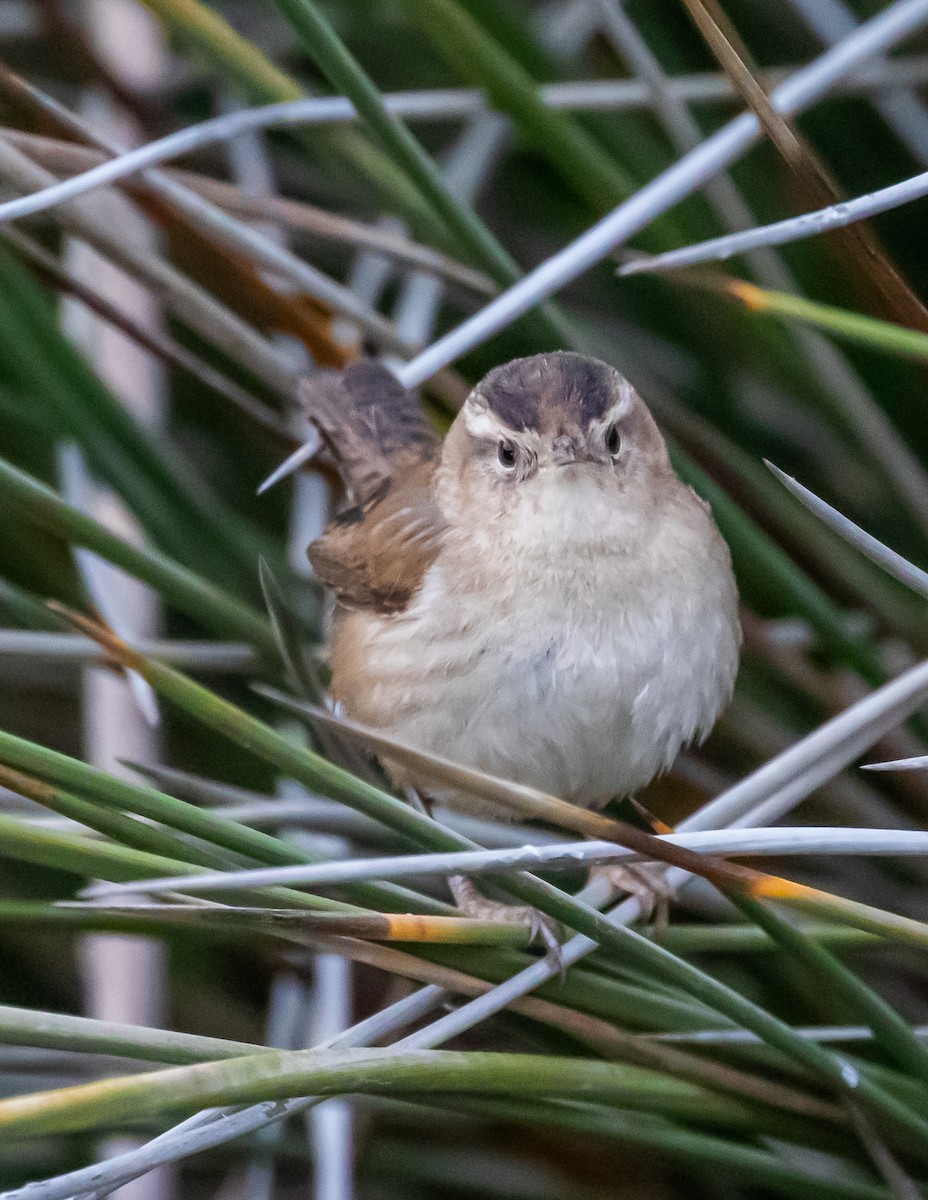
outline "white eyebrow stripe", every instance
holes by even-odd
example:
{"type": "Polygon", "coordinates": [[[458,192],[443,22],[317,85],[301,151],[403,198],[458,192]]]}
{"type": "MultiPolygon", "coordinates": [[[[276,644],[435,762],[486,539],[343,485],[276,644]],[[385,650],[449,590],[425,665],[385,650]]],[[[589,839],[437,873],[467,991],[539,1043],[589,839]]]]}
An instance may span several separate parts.
{"type": "Polygon", "coordinates": [[[623,381],[622,393],[616,403],[600,417],[595,419],[590,422],[591,427],[603,429],[615,422],[619,422],[632,411],[635,395],[634,389],[628,384],[623,381]]]}
{"type": "Polygon", "coordinates": [[[483,401],[483,407],[479,407],[473,398],[469,398],[464,407],[464,418],[466,427],[469,433],[476,438],[487,439],[492,439],[511,432],[494,416],[483,401]]]}
{"type": "Polygon", "coordinates": [[[610,419],[619,419],[627,415],[633,406],[636,395],[635,390],[629,381],[621,376],[619,387],[619,399],[609,414],[610,419]]]}

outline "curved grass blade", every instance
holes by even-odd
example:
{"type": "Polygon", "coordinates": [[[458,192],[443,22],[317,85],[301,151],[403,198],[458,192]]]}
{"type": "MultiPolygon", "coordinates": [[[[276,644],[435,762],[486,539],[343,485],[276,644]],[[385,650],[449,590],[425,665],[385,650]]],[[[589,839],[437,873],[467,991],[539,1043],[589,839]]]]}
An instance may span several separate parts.
{"type": "Polygon", "coordinates": [[[760,926],[769,936],[814,977],[820,980],[829,995],[869,1025],[877,1042],[904,1072],[912,1074],[924,1081],[928,1080],[928,1049],[895,1010],[834,956],[830,951],[790,923],[781,919],[765,903],[733,897],[734,902],[748,918],[760,926]]]}
{"type": "Polygon", "coordinates": [[[765,465],[794,496],[824,523],[870,559],[923,598],[928,599],[928,574],[863,530],[838,511],[770,462],[766,461],[765,465]]]}
{"type": "MultiPolygon", "coordinates": [[[[226,819],[149,787],[131,784],[65,755],[0,730],[0,761],[20,771],[33,774],[105,806],[136,814],[258,862],[285,864],[307,863],[315,857],[293,843],[226,819]]],[[[390,884],[370,884],[355,893],[359,899],[367,897],[375,907],[445,914],[455,911],[448,906],[390,884]]],[[[107,876],[106,870],[78,872],[91,877],[135,879],[154,873],[169,874],[175,871],[176,863],[168,859],[153,859],[153,864],[122,876],[107,876]],[[160,860],[164,865],[163,872],[152,865],[160,860]]],[[[337,911],[355,911],[355,906],[293,892],[295,904],[324,907],[337,911]]],[[[20,840],[33,833],[44,838],[52,835],[16,822],[20,840]]],[[[102,844],[87,839],[93,849],[102,851],[102,844]]],[[[128,849],[120,846],[107,847],[118,854],[128,849]]]]}
{"type": "Polygon", "coordinates": [[[682,1118],[739,1131],[752,1131],[760,1127],[798,1134],[797,1122],[779,1114],[640,1067],[580,1059],[528,1055],[421,1051],[411,1054],[389,1048],[381,1051],[269,1051],[248,1057],[175,1068],[0,1101],[0,1129],[8,1136],[97,1128],[121,1119],[127,1110],[144,1117],[219,1104],[251,1103],[306,1095],[454,1093],[536,1097],[560,1096],[682,1118]]]}
{"type": "Polygon", "coordinates": [[[97,521],[64,502],[50,487],[0,458],[0,496],[20,506],[37,525],[68,542],[85,547],[157,589],[164,599],[221,635],[245,640],[266,653],[274,653],[276,645],[270,629],[260,614],[226,592],[157,550],[136,546],[108,530],[97,521]]]}
{"type": "Polygon", "coordinates": [[[78,1016],[0,1005],[0,1044],[78,1051],[162,1063],[183,1065],[225,1058],[235,1058],[263,1053],[266,1048],[256,1044],[113,1022],[78,1016]]]}
{"type": "Polygon", "coordinates": [[[172,833],[148,822],[140,821],[113,808],[105,808],[48,783],[0,764],[0,785],[45,807],[101,833],[119,844],[169,859],[185,861],[198,866],[220,870],[226,869],[231,865],[229,857],[217,854],[204,847],[184,841],[172,833]]]}
{"type": "MultiPolygon", "coordinates": [[[[275,0],[300,37],[304,47],[333,86],[351,99],[364,123],[429,203],[459,247],[491,274],[501,284],[511,284],[521,276],[518,265],[471,208],[450,190],[438,166],[404,124],[389,112],[379,91],[312,0],[275,0]]],[[[548,306],[544,306],[528,320],[534,334],[544,344],[559,345],[571,339],[570,331],[562,317],[548,306]]]]}
{"type": "Polygon", "coordinates": [[[748,282],[723,276],[711,276],[705,281],[708,285],[738,301],[751,313],[796,319],[868,348],[921,362],[928,362],[928,333],[855,312],[784,293],[758,287],[748,282]]]}

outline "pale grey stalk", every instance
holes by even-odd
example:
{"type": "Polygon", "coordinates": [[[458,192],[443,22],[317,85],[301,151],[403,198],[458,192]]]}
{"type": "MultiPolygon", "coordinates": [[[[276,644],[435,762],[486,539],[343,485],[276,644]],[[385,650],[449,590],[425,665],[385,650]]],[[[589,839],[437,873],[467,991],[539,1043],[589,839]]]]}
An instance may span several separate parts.
{"type": "MultiPolygon", "coordinates": [[[[140,768],[143,775],[153,780],[164,790],[195,803],[213,806],[246,805],[258,808],[272,809],[278,803],[284,813],[283,824],[295,820],[295,814],[300,810],[300,825],[311,825],[319,831],[353,837],[370,842],[382,842],[389,834],[380,823],[339,803],[313,794],[288,780],[287,800],[210,780],[184,771],[159,765],[140,768]]],[[[439,808],[434,811],[439,821],[472,840],[488,847],[520,847],[530,841],[534,844],[551,844],[559,840],[556,835],[534,828],[528,838],[525,830],[510,822],[483,819],[439,808]]]]}
{"type": "MultiPolygon", "coordinates": [[[[285,1101],[259,1104],[240,1110],[212,1109],[197,1114],[137,1149],[107,1160],[43,1181],[30,1183],[2,1194],[0,1200],[66,1200],[78,1196],[90,1200],[102,1200],[112,1189],[138,1177],[160,1165],[175,1162],[263,1128],[268,1124],[302,1112],[315,1102],[315,1098],[300,1098],[285,1101]]],[[[437,986],[429,985],[356,1025],[321,1049],[371,1045],[429,1014],[444,1002],[445,992],[437,986]]]]}
{"type": "MultiPolygon", "coordinates": [[[[164,944],[155,938],[91,933],[81,938],[78,951],[86,1009],[95,1017],[152,1026],[164,1025],[169,1006],[167,961],[164,944]]],[[[115,672],[98,666],[87,666],[82,673],[84,744],[89,763],[123,778],[127,772],[115,759],[128,748],[143,761],[156,761],[161,755],[158,702],[153,689],[138,671],[115,672]]],[[[167,400],[165,367],[69,296],[61,301],[62,325],[77,340],[90,363],[136,422],[149,428],[164,428],[167,400]]],[[[85,29],[94,51],[113,74],[130,87],[142,86],[163,75],[167,63],[161,31],[150,15],[129,0],[90,0],[83,10],[85,29]]],[[[160,601],[151,590],[88,551],[77,548],[74,553],[82,579],[96,608],[115,631],[129,639],[157,636],[162,620],[160,601]]],[[[86,469],[81,452],[75,445],[61,456],[63,491],[69,501],[137,544],[144,539],[143,531],[116,493],[97,486],[86,469]]],[[[65,253],[77,278],[92,277],[104,296],[143,325],[156,326],[161,318],[157,301],[135,281],[114,271],[84,242],[70,240],[65,253]]],[[[92,88],[84,95],[82,107],[100,127],[131,139],[138,136],[134,121],[108,97],[92,88]]],[[[175,1177],[171,1169],[160,1169],[118,1191],[116,1200],[168,1200],[175,1195],[175,1177]]],[[[128,207],[110,232],[142,258],[155,251],[153,229],[128,207]]],[[[103,1153],[111,1154],[136,1144],[133,1138],[115,1138],[102,1144],[103,1153]]]]}
{"type": "MultiPolygon", "coordinates": [[[[896,80],[896,86],[877,93],[873,98],[873,105],[916,160],[928,166],[928,109],[922,99],[906,86],[906,81],[901,77],[896,80]]],[[[843,0],[788,0],[789,4],[824,45],[831,45],[850,34],[858,25],[857,18],[843,0]]],[[[884,59],[872,65],[888,67],[891,73],[896,63],[884,59]]]]}
{"type": "Polygon", "coordinates": [[[928,574],[863,530],[848,518],[768,461],[767,466],[786,488],[825,524],[887,572],[923,598],[928,599],[928,574]]]}
{"type": "Polygon", "coordinates": [[[6,0],[0,10],[0,38],[9,39],[20,39],[37,36],[41,31],[39,15],[28,0],[6,0]]]}
{"type": "MultiPolygon", "coordinates": [[[[472,119],[458,138],[445,160],[445,173],[448,184],[458,198],[471,205],[509,138],[510,126],[506,118],[495,112],[485,112],[472,119]]],[[[433,335],[443,291],[442,281],[434,275],[415,273],[405,279],[394,310],[394,319],[401,334],[409,344],[425,345],[433,335]]]]}
{"type": "Polygon", "coordinates": [[[911,771],[928,769],[928,754],[904,759],[867,764],[863,764],[862,769],[873,771],[911,771]]]}
{"type": "MultiPolygon", "coordinates": [[[[304,1114],[313,1151],[313,1200],[354,1200],[355,1123],[351,1098],[337,1097],[313,1106],[304,1114]]],[[[308,1044],[313,1045],[332,1040],[350,1024],[352,997],[352,964],[350,959],[331,953],[318,953],[315,958],[315,980],[314,1003],[311,1011],[308,1044]]]]}
{"type": "MultiPolygon", "coordinates": [[[[183,669],[224,673],[245,673],[252,669],[258,661],[253,647],[245,643],[193,641],[173,639],[152,639],[136,638],[133,643],[143,656],[156,658],[183,669]]],[[[101,654],[99,644],[81,635],[16,629],[0,629],[0,662],[7,664],[80,664],[99,661],[101,654]]]]}
{"type": "MultiPolygon", "coordinates": [[[[104,883],[91,885],[81,895],[95,900],[122,894],[166,892],[197,895],[218,891],[235,891],[270,886],[326,887],[365,880],[380,880],[461,874],[472,875],[547,868],[578,869],[604,863],[655,861],[652,857],[606,841],[592,840],[539,846],[527,845],[517,848],[397,856],[280,867],[249,869],[192,876],[133,881],[127,884],[104,883]]],[[[722,856],[861,855],[869,856],[928,855],[928,832],[920,830],[806,826],[718,829],[657,835],[660,841],[700,853],[722,856]]]]}
{"type": "MultiPolygon", "coordinates": [[[[71,179],[52,184],[39,193],[0,205],[0,221],[13,220],[43,211],[91,190],[143,172],[146,168],[255,130],[356,122],[358,113],[346,97],[314,97],[241,110],[193,125],[94,166],[71,179]]],[[[607,112],[652,108],[650,85],[638,80],[598,80],[540,84],[539,96],[554,111],[583,112],[607,112]]],[[[412,121],[441,121],[474,117],[488,110],[485,94],[477,89],[436,89],[384,94],[385,105],[392,114],[412,121]]],[[[881,66],[867,65],[852,79],[835,83],[836,94],[895,92],[901,84],[922,85],[928,80],[928,62],[920,55],[881,66]]],[[[723,74],[711,73],[668,77],[667,94],[683,103],[702,103],[738,100],[737,94],[723,74]]],[[[771,87],[804,68],[795,66],[759,73],[760,81],[771,87]]],[[[28,136],[12,129],[9,135],[22,138],[24,146],[28,136]]]]}
{"type": "MultiPolygon", "coordinates": [[[[143,283],[168,310],[278,393],[290,397],[295,396],[296,380],[288,362],[265,338],[155,252],[142,253],[115,232],[122,224],[127,206],[121,197],[105,193],[97,196],[78,198],[62,208],[58,218],[69,232],[87,242],[143,283]]],[[[55,182],[54,177],[0,137],[0,178],[18,190],[31,193],[55,182]]]]}
{"type": "MultiPolygon", "coordinates": [[[[681,1044],[709,1046],[740,1045],[762,1045],[761,1039],[753,1031],[744,1029],[719,1029],[687,1032],[642,1035],[651,1040],[681,1044]]],[[[798,1037],[824,1044],[874,1040],[873,1030],[866,1026],[819,1026],[793,1027],[793,1031],[798,1037]]],[[[919,1039],[928,1039],[928,1026],[914,1026],[912,1031],[919,1039]]]]}
{"type": "MultiPolygon", "coordinates": [[[[268,221],[321,240],[341,242],[356,248],[377,250],[402,265],[436,274],[466,289],[485,295],[496,294],[496,283],[482,272],[461,264],[429,246],[394,236],[371,225],[305,202],[273,195],[261,196],[249,195],[234,184],[192,171],[166,169],[167,176],[243,220],[268,221]]],[[[81,172],[111,160],[111,156],[93,148],[0,125],[0,136],[55,174],[71,174],[81,172]]],[[[927,63],[924,77],[928,80],[927,63]]]]}
{"type": "MultiPolygon", "coordinates": [[[[649,223],[700,188],[739,157],[760,137],[760,126],[753,114],[745,113],[734,119],[555,255],[545,261],[475,315],[444,336],[397,373],[405,387],[417,386],[465,353],[479,345],[614,251],[649,223]]],[[[928,21],[928,0],[898,0],[777,88],[771,98],[777,110],[793,116],[829,93],[840,79],[917,31],[928,21]]]]}
{"type": "Polygon", "coordinates": [[[622,277],[644,273],[654,274],[708,262],[724,261],[732,257],[758,248],[788,244],[844,227],[921,198],[928,194],[928,171],[871,193],[792,218],[694,244],[657,255],[633,259],[618,269],[622,277]]]}
{"type": "MultiPolygon", "coordinates": [[[[811,367],[817,383],[830,398],[831,405],[868,455],[876,460],[887,480],[905,501],[923,530],[928,531],[928,473],[839,349],[818,331],[799,325],[791,327],[791,335],[811,367]]],[[[668,78],[657,59],[625,11],[621,0],[590,0],[603,21],[606,32],[620,56],[652,89],[655,111],[673,145],[681,155],[693,151],[702,141],[702,132],[685,104],[671,93],[668,78]]],[[[721,224],[731,230],[749,230],[757,220],[729,174],[723,172],[708,181],[703,192],[721,224]]],[[[760,247],[749,254],[749,263],[757,280],[766,288],[802,294],[791,271],[774,251],[760,247]]]]}
{"type": "MultiPolygon", "coordinates": [[[[273,977],[267,1011],[265,1042],[267,1046],[287,1050],[302,1049],[305,1044],[303,1037],[306,1010],[311,991],[302,979],[288,971],[277,971],[273,977]]],[[[249,1200],[271,1200],[274,1190],[276,1172],[273,1151],[283,1132],[283,1127],[278,1121],[258,1131],[255,1137],[256,1144],[259,1148],[258,1155],[249,1159],[241,1179],[240,1193],[249,1200]]]]}
{"type": "MultiPolygon", "coordinates": [[[[146,627],[156,620],[150,597],[143,597],[137,583],[111,564],[85,548],[75,547],[72,552],[83,584],[95,607],[106,622],[120,636],[132,643],[155,630],[146,627]]],[[[58,448],[58,463],[62,496],[68,504],[112,526],[129,524],[129,535],[139,539],[140,533],[127,513],[121,511],[121,502],[113,494],[105,494],[91,479],[80,448],[71,442],[58,448]]],[[[160,720],[157,698],[151,686],[138,671],[126,669],[122,673],[128,685],[130,694],[139,711],[150,725],[157,726],[160,720]]],[[[65,301],[65,316],[74,311],[69,302],[65,301]]]]}

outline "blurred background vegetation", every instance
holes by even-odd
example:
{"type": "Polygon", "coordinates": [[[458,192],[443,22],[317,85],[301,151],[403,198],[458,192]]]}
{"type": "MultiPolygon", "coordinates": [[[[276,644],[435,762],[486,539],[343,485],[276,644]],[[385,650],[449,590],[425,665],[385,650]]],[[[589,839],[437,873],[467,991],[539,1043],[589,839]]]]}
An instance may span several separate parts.
{"type": "MultiPolygon", "coordinates": [[[[535,955],[492,929],[489,946],[445,945],[437,932],[390,960],[373,941],[286,940],[239,909],[226,924],[157,911],[155,937],[135,939],[144,917],[101,909],[56,907],[90,881],[403,851],[431,844],[399,829],[351,777],[329,775],[318,753],[382,784],[356,747],[326,738],[253,693],[250,684],[292,681],[292,646],[317,646],[324,605],[303,553],[339,497],[324,458],[258,497],[259,483],[309,435],[295,401],[299,376],[371,353],[403,362],[577,237],[742,110],[737,63],[768,88],[870,19],[916,5],[846,0],[600,0],[277,0],[5,0],[0,9],[0,196],[34,193],[126,148],[255,104],[348,93],[364,118],[225,136],[156,170],[0,228],[0,1003],[0,1097],[15,1097],[169,1064],[234,1057],[228,1041],[299,1050],[435,982],[455,1004],[470,992],[441,969],[498,984],[535,955]],[[134,646],[200,681],[208,690],[104,666],[96,648],[45,606],[49,599],[98,616],[134,646]],[[379,110],[377,93],[477,88],[426,97],[407,134],[379,110]],[[200,1036],[182,1050],[111,1041],[121,1022],[200,1036]],[[541,85],[628,81],[597,104],[587,89],[561,110],[541,85]],[[269,612],[258,574],[262,556],[274,581],[269,612]],[[96,1026],[55,1025],[51,1014],[86,1015],[96,1026]]],[[[732,549],[744,604],[745,653],[735,701],[711,738],[638,799],[672,825],[924,656],[928,641],[924,602],[803,508],[762,464],[768,458],[915,565],[928,562],[927,223],[922,199],[857,227],[729,261],[725,272],[833,307],[830,330],[774,314],[764,292],[745,305],[716,270],[617,277],[628,251],[655,253],[876,190],[928,169],[928,4],[924,12],[887,60],[875,53],[791,126],[770,122],[760,144],[531,313],[447,366],[425,384],[424,398],[441,426],[486,368],[515,356],[570,343],[610,360],[637,385],[670,437],[679,471],[709,500],[732,549]],[[887,348],[879,321],[925,337],[887,348]]],[[[361,1069],[331,1090],[359,1094],[139,1177],[133,1197],[565,1197],[919,1196],[928,1172],[928,1092],[914,1027],[927,1022],[925,947],[806,917],[797,943],[698,882],[673,905],[665,972],[607,947],[542,990],[548,1011],[504,1010],[448,1043],[467,1057],[426,1082],[373,1082],[361,1069]],[[732,1027],[732,1010],[695,998],[686,963],[791,1027],[867,1026],[813,1063],[767,1045],[684,1044],[685,1059],[661,1058],[653,1037],[732,1027]],[[628,1072],[608,1085],[591,1077],[557,1100],[545,1070],[553,1055],[628,1072]],[[828,1072],[850,1064],[880,1093],[851,1101],[828,1072]],[[480,1051],[519,1055],[476,1082],[480,1051]]],[[[11,1189],[128,1152],[198,1107],[193,1098],[171,1103],[171,1086],[160,1100],[123,1099],[68,1128],[38,1114],[0,1134],[0,1186],[11,1189]]],[[[928,800],[926,773],[864,774],[840,761],[787,822],[921,830],[928,800]]],[[[924,859],[820,856],[769,865],[769,870],[904,917],[927,921],[924,859]]],[[[447,914],[440,882],[412,880],[408,892],[329,890],[363,909],[447,914]]],[[[917,716],[846,760],[921,756],[928,727],[917,716]]],[[[522,832],[494,824],[454,826],[481,845],[519,844],[522,832]]],[[[252,1092],[215,1092],[215,1103],[277,1095],[243,1070],[252,1092]]]]}

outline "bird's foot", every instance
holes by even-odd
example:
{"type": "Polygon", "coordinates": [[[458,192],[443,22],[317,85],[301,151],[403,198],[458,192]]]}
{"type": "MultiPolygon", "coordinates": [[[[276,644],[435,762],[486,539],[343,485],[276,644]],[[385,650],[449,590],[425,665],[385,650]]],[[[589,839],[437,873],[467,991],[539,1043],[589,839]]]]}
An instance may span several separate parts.
{"type": "Polygon", "coordinates": [[[549,956],[555,960],[561,972],[561,945],[558,925],[553,919],[529,906],[510,905],[505,903],[491,900],[484,896],[469,877],[458,875],[448,877],[449,887],[459,909],[468,916],[479,919],[521,924],[528,927],[532,937],[532,941],[544,946],[549,956]]]}
{"type": "Polygon", "coordinates": [[[626,866],[607,863],[591,867],[588,880],[604,878],[617,894],[627,893],[637,899],[643,921],[651,921],[653,935],[659,939],[668,926],[670,903],[675,897],[674,891],[667,881],[665,869],[658,863],[638,863],[626,866]]]}

